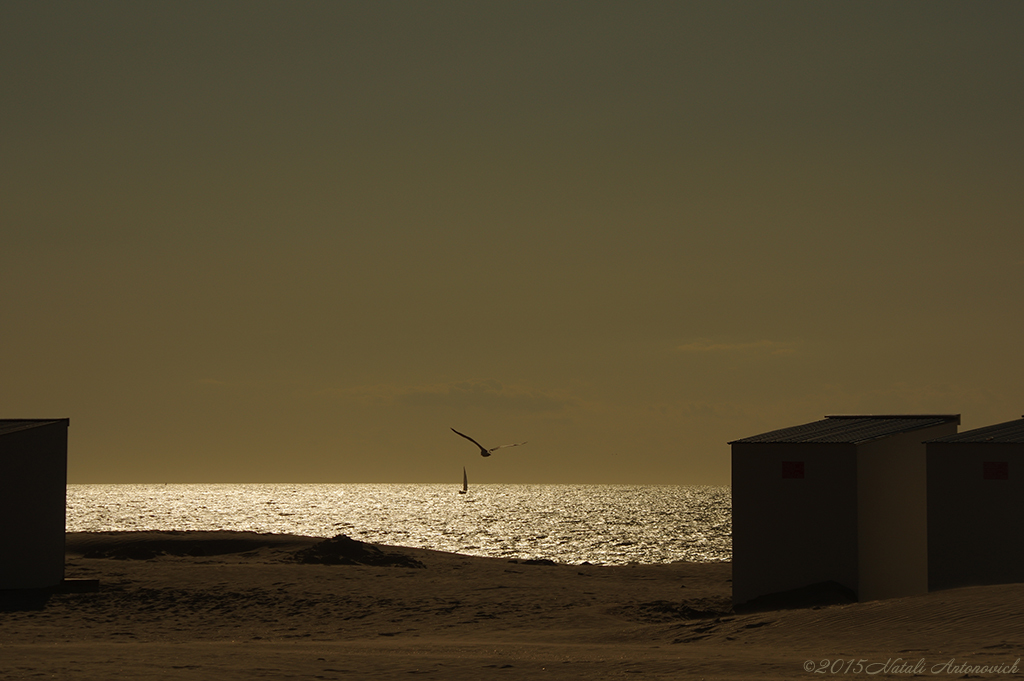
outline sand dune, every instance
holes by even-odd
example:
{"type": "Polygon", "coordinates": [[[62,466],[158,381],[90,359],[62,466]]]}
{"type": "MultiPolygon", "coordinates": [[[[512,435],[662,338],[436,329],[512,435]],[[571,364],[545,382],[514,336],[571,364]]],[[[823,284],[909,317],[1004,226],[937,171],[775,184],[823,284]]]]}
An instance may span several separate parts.
{"type": "Polygon", "coordinates": [[[971,587],[917,597],[830,607],[733,614],[729,608],[731,565],[687,563],[623,567],[535,564],[380,546],[374,554],[403,556],[406,566],[300,564],[295,556],[322,541],[314,538],[243,533],[123,533],[68,535],[68,578],[99,578],[98,593],[54,594],[43,609],[0,612],[0,678],[118,679],[389,678],[518,678],[601,679],[630,678],[781,679],[822,677],[823,665],[849,665],[846,676],[911,677],[899,664],[926,665],[922,676],[953,678],[993,677],[958,665],[1010,667],[1021,654],[1024,637],[1024,585],[971,587]]]}

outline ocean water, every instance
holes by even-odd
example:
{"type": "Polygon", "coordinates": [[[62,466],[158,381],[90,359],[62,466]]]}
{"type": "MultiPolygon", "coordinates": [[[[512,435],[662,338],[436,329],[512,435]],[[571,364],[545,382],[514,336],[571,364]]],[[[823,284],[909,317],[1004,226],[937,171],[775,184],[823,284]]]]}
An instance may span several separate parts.
{"type": "Polygon", "coordinates": [[[713,562],[731,560],[731,500],[729,487],[691,486],[567,485],[476,485],[465,495],[449,484],[148,484],[144,485],[67,485],[67,528],[69,532],[151,530],[231,530],[329,537],[342,533],[359,540],[397,546],[427,548],[469,555],[612,565],[666,563],[678,561],[713,562]]]}

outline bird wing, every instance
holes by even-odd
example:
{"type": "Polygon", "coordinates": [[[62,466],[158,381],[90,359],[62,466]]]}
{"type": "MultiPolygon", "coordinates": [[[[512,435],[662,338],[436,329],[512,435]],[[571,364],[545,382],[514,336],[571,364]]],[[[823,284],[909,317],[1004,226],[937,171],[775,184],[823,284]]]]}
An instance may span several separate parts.
{"type": "Polygon", "coordinates": [[[451,428],[452,431],[464,438],[469,440],[479,447],[482,451],[488,451],[481,445],[472,438],[458,431],[453,428],[451,428]]]}
{"type": "Polygon", "coordinates": [[[527,443],[525,440],[524,442],[511,444],[503,445],[487,450],[487,451],[492,452],[498,449],[523,445],[527,443]]]}

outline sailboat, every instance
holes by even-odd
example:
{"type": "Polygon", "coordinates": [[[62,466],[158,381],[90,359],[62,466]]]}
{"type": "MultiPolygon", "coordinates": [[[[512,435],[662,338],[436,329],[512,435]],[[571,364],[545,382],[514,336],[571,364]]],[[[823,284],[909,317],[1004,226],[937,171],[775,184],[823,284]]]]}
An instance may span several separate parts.
{"type": "Polygon", "coordinates": [[[461,494],[466,494],[468,490],[468,479],[465,467],[464,466],[463,473],[463,488],[458,492],[461,494]]]}

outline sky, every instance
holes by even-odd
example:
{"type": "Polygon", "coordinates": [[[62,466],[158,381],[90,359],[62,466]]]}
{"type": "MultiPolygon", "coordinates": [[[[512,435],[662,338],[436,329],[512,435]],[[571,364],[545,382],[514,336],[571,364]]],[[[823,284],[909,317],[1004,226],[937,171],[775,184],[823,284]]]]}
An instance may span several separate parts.
{"type": "Polygon", "coordinates": [[[0,418],[70,418],[68,472],[71,483],[254,482],[460,482],[463,465],[473,482],[725,485],[730,481],[729,441],[842,413],[959,413],[964,431],[1024,415],[1021,351],[1024,279],[1024,2],[907,2],[461,1],[410,2],[5,0],[0,15],[0,418]],[[484,460],[452,427],[489,446],[528,441],[484,460]]]}

